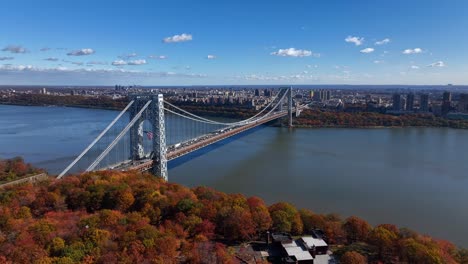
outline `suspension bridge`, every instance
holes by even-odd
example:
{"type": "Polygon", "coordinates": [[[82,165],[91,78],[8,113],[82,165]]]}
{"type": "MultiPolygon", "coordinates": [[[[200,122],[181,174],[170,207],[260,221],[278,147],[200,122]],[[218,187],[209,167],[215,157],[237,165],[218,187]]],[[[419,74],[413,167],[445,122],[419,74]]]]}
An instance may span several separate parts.
{"type": "Polygon", "coordinates": [[[85,172],[97,170],[114,170],[125,171],[129,170],[150,171],[154,174],[168,180],[168,173],[167,162],[263,124],[282,118],[288,118],[288,125],[292,126],[293,113],[298,116],[303,106],[293,105],[293,91],[291,87],[285,87],[278,90],[276,95],[272,97],[267,105],[253,116],[241,121],[228,121],[220,119],[210,119],[196,115],[177,106],[165,100],[162,94],[147,94],[131,95],[129,103],[115,118],[56,178],[61,178],[70,173],[85,172]]]}

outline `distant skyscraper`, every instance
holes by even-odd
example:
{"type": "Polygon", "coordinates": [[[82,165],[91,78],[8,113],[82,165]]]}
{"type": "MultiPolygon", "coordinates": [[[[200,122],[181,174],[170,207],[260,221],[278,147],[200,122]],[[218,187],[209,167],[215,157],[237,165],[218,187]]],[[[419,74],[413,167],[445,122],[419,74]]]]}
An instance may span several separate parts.
{"type": "Polygon", "coordinates": [[[320,90],[318,90],[314,92],[313,96],[313,100],[318,102],[321,101],[322,101],[323,92],[320,90]]]}
{"type": "Polygon", "coordinates": [[[255,89],[255,96],[260,96],[260,90],[259,89],[255,89]]]}
{"type": "Polygon", "coordinates": [[[310,91],[310,97],[311,99],[314,98],[314,91],[310,91]]]}
{"type": "Polygon", "coordinates": [[[414,109],[414,93],[410,93],[407,95],[406,102],[406,111],[413,111],[414,109]]]}
{"type": "Polygon", "coordinates": [[[443,102],[451,102],[452,98],[451,92],[445,91],[443,94],[443,102]]]}
{"type": "Polygon", "coordinates": [[[442,115],[445,115],[450,111],[451,107],[451,102],[452,96],[450,92],[446,91],[443,94],[443,98],[442,107],[441,112],[442,110],[442,115]]]}
{"type": "Polygon", "coordinates": [[[401,111],[402,109],[402,99],[401,94],[397,93],[396,92],[393,96],[393,110],[396,111],[401,111]]]}
{"type": "Polygon", "coordinates": [[[458,111],[460,112],[467,113],[468,111],[468,94],[460,94],[460,99],[458,105],[458,111]]]}
{"type": "Polygon", "coordinates": [[[421,94],[420,97],[420,111],[423,112],[428,112],[429,110],[429,95],[427,94],[421,94]]]}
{"type": "Polygon", "coordinates": [[[326,100],[330,100],[331,98],[331,92],[332,91],[328,90],[326,92],[326,100]]]}

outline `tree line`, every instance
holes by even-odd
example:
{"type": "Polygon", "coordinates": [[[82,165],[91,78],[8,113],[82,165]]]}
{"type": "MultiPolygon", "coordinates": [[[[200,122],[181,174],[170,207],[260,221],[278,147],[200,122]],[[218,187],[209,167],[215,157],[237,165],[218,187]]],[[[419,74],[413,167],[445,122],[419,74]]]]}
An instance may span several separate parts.
{"type": "Polygon", "coordinates": [[[0,183],[10,181],[44,172],[44,170],[33,167],[31,164],[24,162],[23,158],[19,157],[16,157],[11,159],[0,159],[0,183]]]}
{"type": "Polygon", "coordinates": [[[352,128],[357,127],[442,127],[461,128],[465,129],[468,128],[468,121],[464,120],[450,120],[430,114],[412,114],[394,115],[371,112],[352,112],[324,111],[316,109],[306,109],[298,117],[293,119],[294,125],[301,127],[348,127],[352,128]]]}

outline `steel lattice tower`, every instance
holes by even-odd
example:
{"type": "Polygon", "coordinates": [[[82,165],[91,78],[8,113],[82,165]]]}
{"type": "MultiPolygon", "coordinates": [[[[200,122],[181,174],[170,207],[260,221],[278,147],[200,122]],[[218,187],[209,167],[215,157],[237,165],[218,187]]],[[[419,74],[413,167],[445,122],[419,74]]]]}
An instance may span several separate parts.
{"type": "Polygon", "coordinates": [[[163,178],[167,181],[168,177],[166,151],[166,146],[165,123],[164,114],[163,95],[161,94],[156,95],[137,95],[131,96],[131,100],[136,101],[130,111],[130,120],[132,120],[144,105],[150,100],[152,101],[149,107],[146,109],[144,113],[130,130],[130,136],[131,160],[139,160],[144,158],[143,137],[143,123],[146,119],[151,123],[153,132],[152,141],[152,148],[153,170],[154,174],[163,178]]]}

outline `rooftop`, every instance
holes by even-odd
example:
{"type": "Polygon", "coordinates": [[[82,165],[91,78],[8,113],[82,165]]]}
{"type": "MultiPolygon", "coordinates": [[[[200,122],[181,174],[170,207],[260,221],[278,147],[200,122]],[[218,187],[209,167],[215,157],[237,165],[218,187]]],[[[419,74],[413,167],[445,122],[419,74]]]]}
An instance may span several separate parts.
{"type": "Polygon", "coordinates": [[[289,256],[294,256],[298,261],[307,260],[312,260],[314,259],[310,253],[304,248],[302,248],[300,244],[296,241],[291,242],[293,243],[282,243],[283,248],[284,248],[288,255],[289,256]]]}
{"type": "Polygon", "coordinates": [[[307,236],[308,237],[303,237],[301,238],[304,243],[307,246],[305,247],[312,248],[313,246],[318,247],[323,247],[328,246],[326,242],[323,239],[311,237],[307,236]]]}

